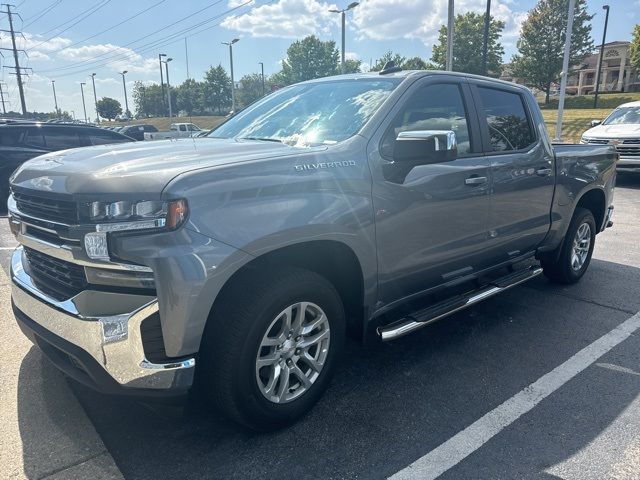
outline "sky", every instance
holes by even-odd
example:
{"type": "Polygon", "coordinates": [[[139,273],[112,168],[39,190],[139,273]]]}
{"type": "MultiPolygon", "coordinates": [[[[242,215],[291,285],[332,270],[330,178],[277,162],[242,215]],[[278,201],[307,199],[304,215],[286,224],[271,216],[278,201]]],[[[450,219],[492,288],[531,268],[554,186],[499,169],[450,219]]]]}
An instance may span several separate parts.
{"type": "MultiPolygon", "coordinates": [[[[351,1],[297,0],[14,0],[14,29],[23,33],[16,37],[18,48],[25,51],[19,55],[20,67],[28,67],[29,77],[24,79],[27,110],[53,112],[54,104],[51,81],[55,80],[58,108],[75,113],[76,118],[84,118],[80,84],[85,81],[84,91],[88,118],[96,118],[90,74],[94,72],[97,97],[110,96],[125,104],[121,72],[127,69],[126,82],[130,110],[134,111],[132,89],[135,81],[160,83],[158,53],[166,53],[172,60],[169,65],[170,83],[175,86],[190,77],[200,81],[209,67],[220,64],[229,69],[229,49],[221,43],[240,38],[234,46],[234,76],[237,81],[242,75],[261,72],[259,62],[264,62],[265,76],[277,72],[291,42],[313,34],[324,40],[340,41],[340,16],[328,10],[345,7],[351,1]]],[[[440,25],[446,22],[447,0],[361,0],[360,5],[347,13],[346,57],[361,60],[366,67],[390,49],[407,57],[418,56],[429,59],[440,25]]],[[[507,23],[502,39],[507,62],[516,51],[516,44],[522,22],[536,0],[492,0],[492,15],[507,23]]],[[[630,40],[633,26],[640,22],[640,0],[609,0],[610,14],[607,41],[630,40]]],[[[0,74],[8,110],[20,111],[20,103],[15,76],[6,66],[14,66],[11,50],[2,50],[0,74]]],[[[594,14],[592,35],[596,44],[600,42],[604,24],[603,1],[587,0],[589,12],[594,14]]],[[[471,11],[484,12],[487,0],[455,0],[455,13],[471,11]]],[[[8,32],[0,32],[0,48],[11,48],[11,40],[8,32]]],[[[6,14],[0,14],[0,29],[9,30],[9,24],[6,14]]]]}

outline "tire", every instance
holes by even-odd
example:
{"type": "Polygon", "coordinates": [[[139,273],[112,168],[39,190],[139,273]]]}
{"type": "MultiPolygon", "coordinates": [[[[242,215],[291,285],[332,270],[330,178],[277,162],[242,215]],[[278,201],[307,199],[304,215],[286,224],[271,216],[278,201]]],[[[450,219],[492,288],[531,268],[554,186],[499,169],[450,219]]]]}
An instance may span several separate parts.
{"type": "Polygon", "coordinates": [[[559,250],[541,260],[544,274],[553,282],[565,284],[572,284],[578,282],[587,270],[591,259],[595,243],[596,225],[593,215],[589,210],[582,208],[577,208],[572,219],[559,250]],[[579,242],[581,247],[577,262],[574,254],[574,242],[579,242]],[[588,227],[588,234],[584,233],[588,227]],[[588,245],[585,244],[588,238],[588,245]]]}
{"type": "Polygon", "coordinates": [[[339,295],[331,283],[316,273],[301,269],[285,268],[272,273],[237,279],[214,306],[203,336],[196,375],[199,389],[226,416],[243,425],[257,431],[270,431],[292,424],[308,412],[326,390],[342,352],[345,340],[345,318],[343,306],[339,295]],[[293,319],[289,331],[294,330],[301,334],[290,335],[284,327],[287,318],[293,319]],[[305,315],[302,329],[296,329],[296,321],[304,309],[305,315]],[[314,359],[316,370],[311,368],[312,362],[302,358],[306,353],[314,359]],[[309,347],[303,347],[316,338],[322,338],[309,347]],[[300,374],[308,378],[304,386],[300,374]],[[258,368],[258,355],[264,366],[258,368]],[[319,326],[309,330],[316,321],[319,326]],[[292,371],[289,375],[285,374],[291,366],[292,371]]]}

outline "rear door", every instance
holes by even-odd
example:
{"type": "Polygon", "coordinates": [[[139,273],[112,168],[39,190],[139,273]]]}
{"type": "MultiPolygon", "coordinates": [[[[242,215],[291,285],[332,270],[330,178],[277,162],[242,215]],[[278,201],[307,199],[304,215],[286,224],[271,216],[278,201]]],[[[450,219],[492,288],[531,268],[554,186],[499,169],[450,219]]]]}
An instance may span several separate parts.
{"type": "Polygon", "coordinates": [[[50,126],[48,127],[43,127],[44,138],[47,150],[52,151],[56,151],[86,146],[86,144],[76,128],[70,127],[57,127],[50,126]]]}
{"type": "Polygon", "coordinates": [[[466,81],[458,77],[435,76],[418,80],[402,97],[370,144],[379,145],[369,154],[373,173],[373,197],[375,217],[379,275],[379,300],[386,304],[477,272],[485,266],[483,251],[487,245],[487,224],[490,205],[490,162],[482,153],[475,112],[466,81]],[[410,131],[442,130],[454,132],[458,143],[457,156],[452,160],[434,163],[425,158],[424,164],[409,165],[393,161],[394,142],[399,132],[410,131]]]}
{"type": "Polygon", "coordinates": [[[489,220],[490,252],[494,263],[506,261],[534,250],[546,235],[550,226],[550,213],[554,191],[555,175],[552,155],[546,147],[542,137],[543,133],[538,131],[529,96],[519,88],[478,80],[472,80],[472,89],[477,107],[485,154],[491,165],[492,187],[491,209],[489,220]]]}

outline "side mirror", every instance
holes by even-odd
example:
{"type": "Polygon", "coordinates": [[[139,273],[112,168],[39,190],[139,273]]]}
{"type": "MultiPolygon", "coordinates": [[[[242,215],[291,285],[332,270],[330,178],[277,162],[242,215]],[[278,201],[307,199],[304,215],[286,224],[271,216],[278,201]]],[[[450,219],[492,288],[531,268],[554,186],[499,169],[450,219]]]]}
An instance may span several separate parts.
{"type": "Polygon", "coordinates": [[[439,163],[454,160],[457,155],[457,145],[455,132],[447,130],[424,130],[422,131],[404,131],[399,133],[394,143],[394,148],[393,157],[396,162],[413,161],[419,163],[439,163]]]}
{"type": "Polygon", "coordinates": [[[601,124],[603,122],[600,120],[593,119],[590,123],[591,127],[595,127],[601,124]]]}

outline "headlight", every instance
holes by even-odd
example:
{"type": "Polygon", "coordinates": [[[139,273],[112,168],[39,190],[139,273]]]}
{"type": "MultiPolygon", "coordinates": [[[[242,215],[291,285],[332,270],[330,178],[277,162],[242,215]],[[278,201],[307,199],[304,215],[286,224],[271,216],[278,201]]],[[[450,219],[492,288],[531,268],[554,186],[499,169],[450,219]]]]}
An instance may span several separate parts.
{"type": "Polygon", "coordinates": [[[144,228],[162,228],[173,229],[181,225],[187,216],[187,205],[185,200],[178,200],[174,201],[127,201],[105,202],[93,202],[89,204],[88,215],[90,222],[98,224],[103,231],[126,230],[134,230],[144,228]],[[114,226],[110,224],[121,224],[124,223],[130,224],[114,226]]]}
{"type": "Polygon", "coordinates": [[[172,230],[183,224],[187,217],[188,211],[186,200],[176,200],[174,201],[128,201],[106,202],[93,202],[88,205],[88,216],[91,223],[95,223],[95,232],[88,232],[84,238],[85,250],[91,259],[109,260],[107,233],[126,232],[145,230],[172,230]]]}

